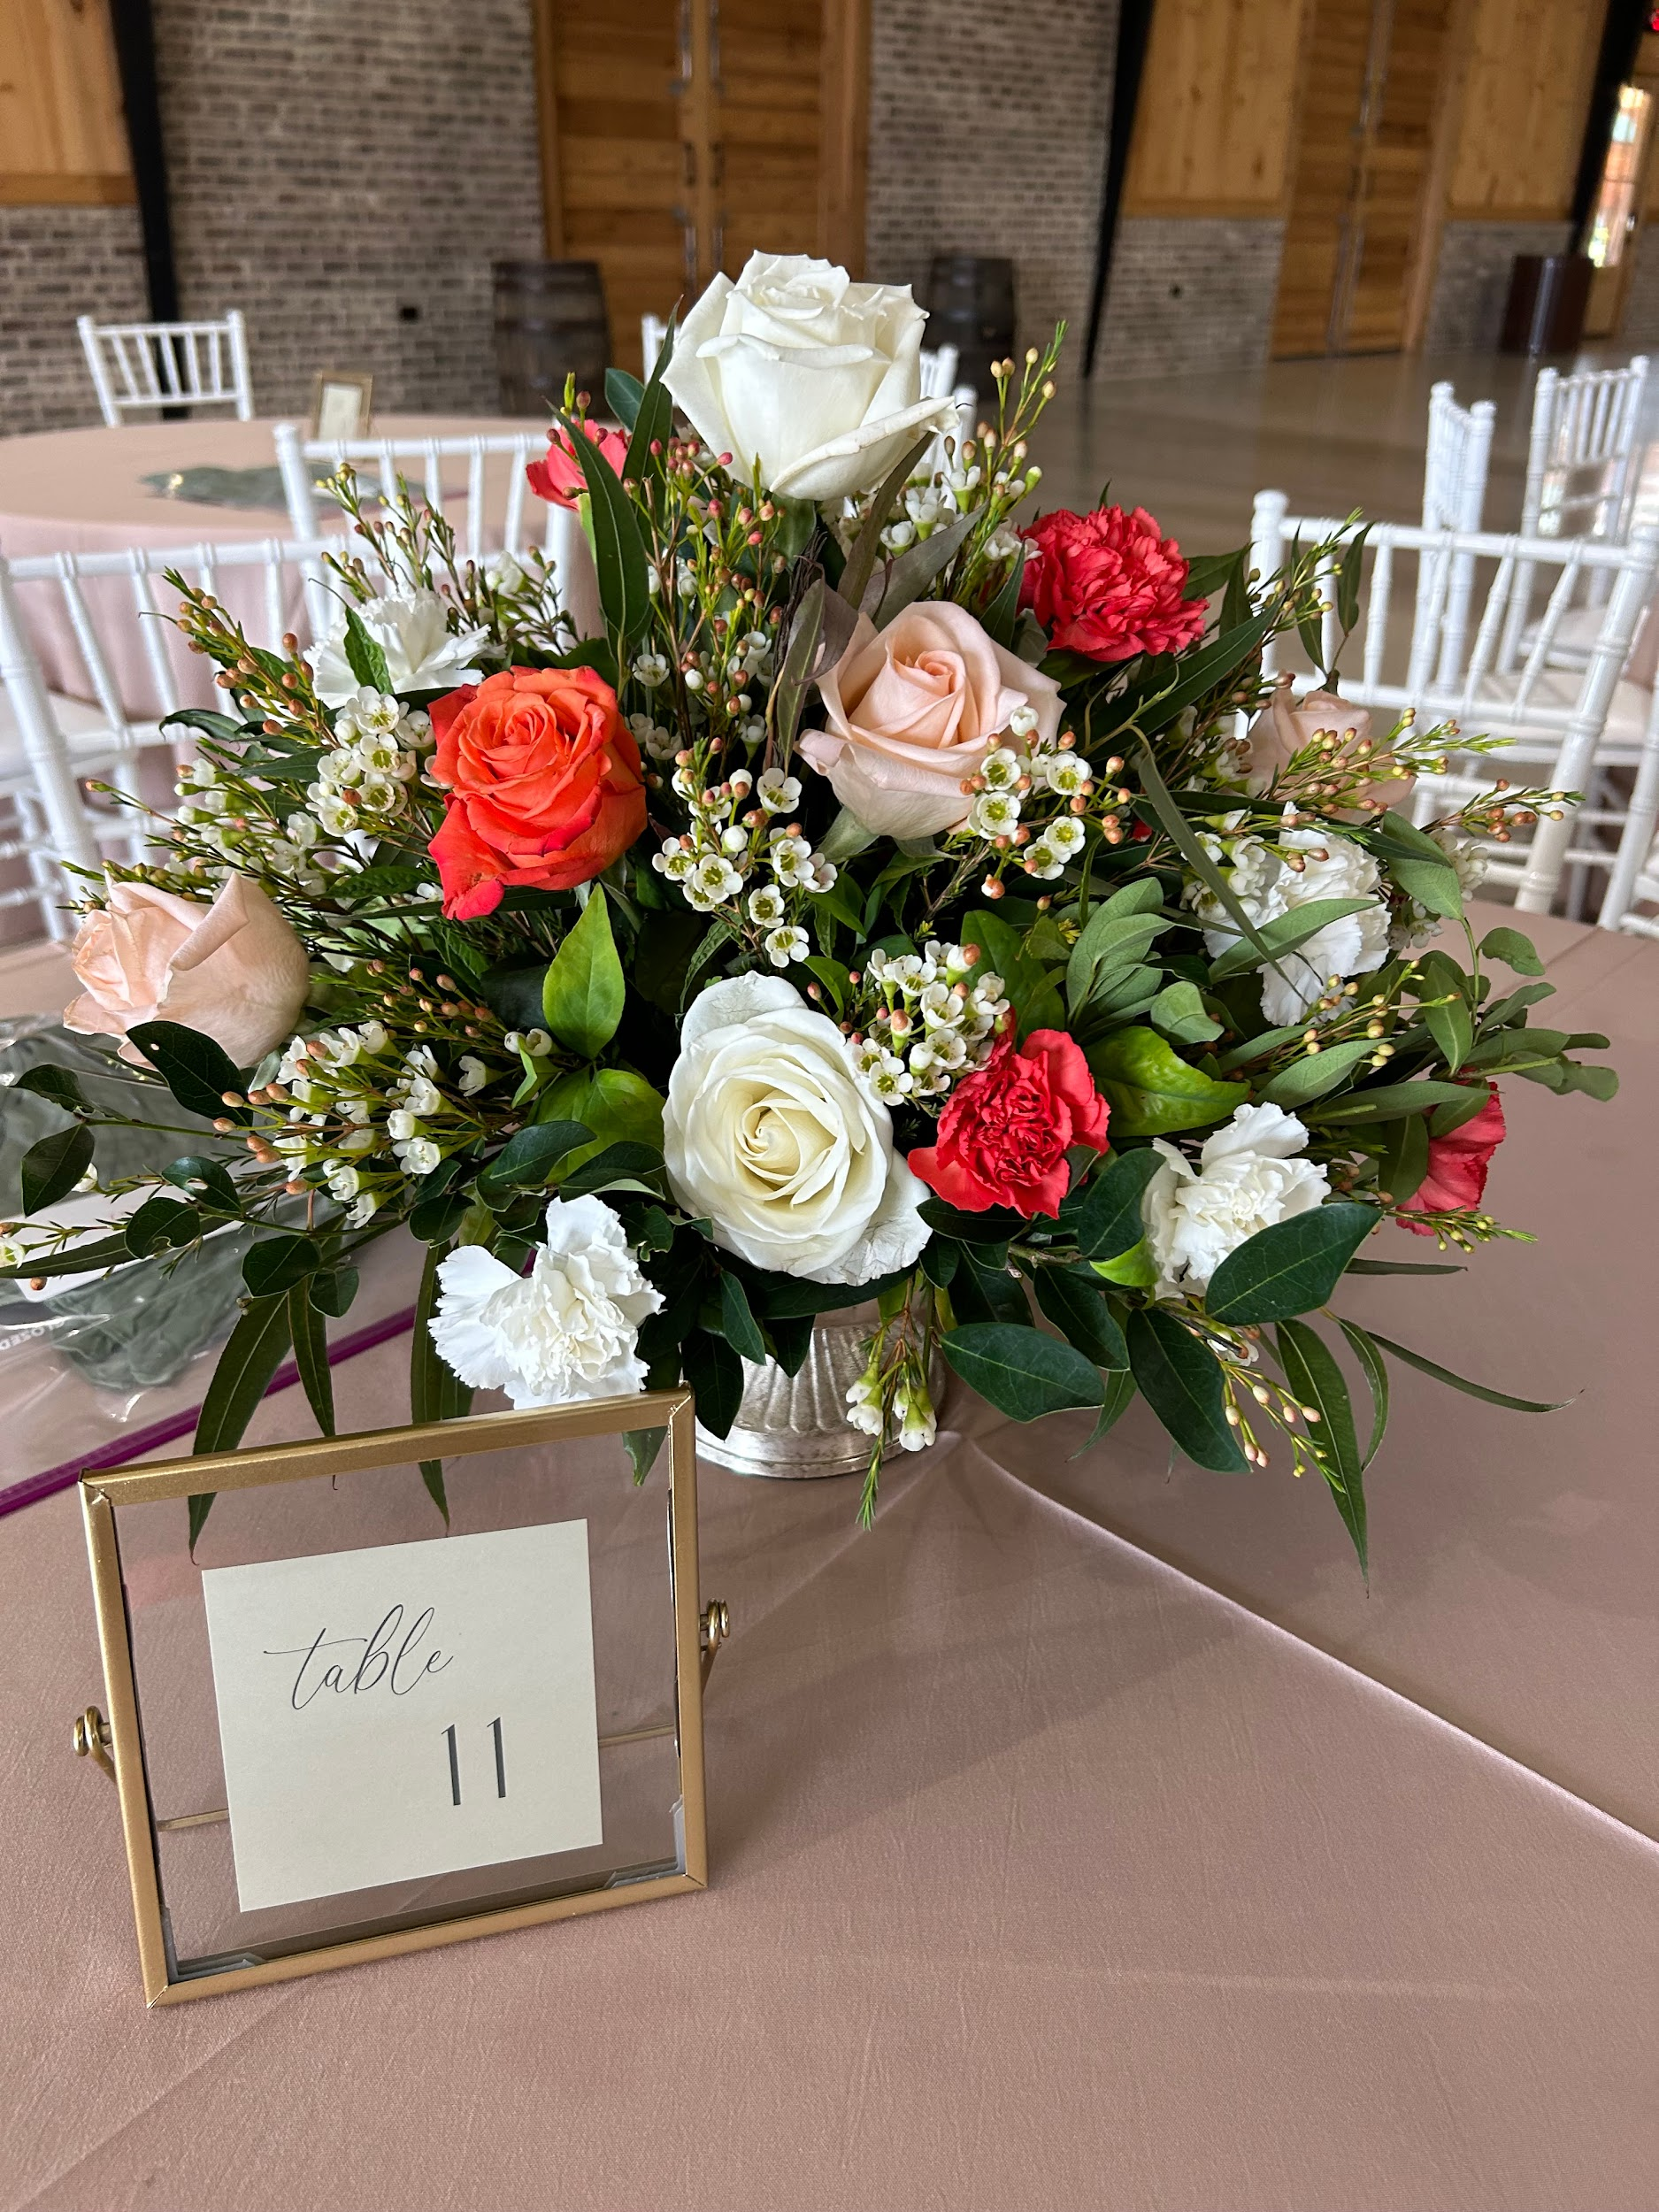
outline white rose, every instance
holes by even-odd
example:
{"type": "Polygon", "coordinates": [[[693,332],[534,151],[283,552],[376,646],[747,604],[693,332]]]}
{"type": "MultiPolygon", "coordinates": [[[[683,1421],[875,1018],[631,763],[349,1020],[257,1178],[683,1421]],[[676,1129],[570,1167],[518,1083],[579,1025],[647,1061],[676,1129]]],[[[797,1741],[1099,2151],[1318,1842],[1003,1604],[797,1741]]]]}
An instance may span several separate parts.
{"type": "Polygon", "coordinates": [[[664,1120],[664,1151],[670,1184],[688,1212],[712,1219],[716,1242],[757,1266],[818,1282],[857,1284],[913,1263],[931,1233],[918,1211],[928,1192],[894,1150],[890,1116],[860,1087],[842,1033],[780,978],[752,974],[717,983],[694,1001],[682,1023],[680,1054],[671,1075],[664,1120]]]}
{"type": "MultiPolygon", "coordinates": [[[[1365,897],[1372,903],[1322,928],[1296,949],[1262,967],[1263,1016],[1276,1028],[1301,1021],[1324,992],[1331,977],[1348,978],[1372,972],[1383,964],[1389,953],[1389,917],[1381,898],[1379,864],[1362,847],[1324,828],[1298,828],[1280,832],[1278,845],[1307,856],[1302,872],[1294,871],[1271,849],[1254,836],[1239,839],[1232,848],[1230,888],[1256,928],[1312,902],[1365,897]]],[[[1239,933],[1218,900],[1198,891],[1193,902],[1212,958],[1237,941],[1239,933]]]]}
{"type": "Polygon", "coordinates": [[[955,427],[954,402],[920,396],[920,349],[926,317],[907,288],[852,283],[846,271],[821,259],[755,253],[736,283],[718,274],[682,323],[664,381],[700,435],[716,453],[731,453],[735,472],[746,476],[756,465],[769,488],[793,497],[829,501],[875,488],[924,431],[955,427]]]}
{"type": "MultiPolygon", "coordinates": [[[[391,693],[404,695],[449,689],[481,680],[484,671],[472,663],[472,656],[487,640],[487,631],[465,626],[450,633],[448,604],[435,591],[418,590],[406,595],[380,597],[355,606],[351,611],[385,656],[391,693]]],[[[346,606],[337,608],[334,630],[327,639],[308,649],[304,656],[312,671],[313,686],[319,701],[334,709],[353,705],[359,697],[360,684],[345,655],[346,606]]]]}
{"type": "Polygon", "coordinates": [[[1323,1203],[1328,1189],[1325,1168],[1302,1157],[1309,1134],[1301,1121],[1273,1104],[1243,1106],[1202,1145],[1196,1171],[1173,1144],[1154,1141],[1166,1164],[1155,1175],[1143,1197],[1143,1217],[1150,1255],[1158,1270],[1160,1297],[1203,1290],[1223,1259],[1257,1232],[1323,1203]]]}
{"type": "Polygon", "coordinates": [[[429,1329],[439,1353],[461,1380],[473,1386],[503,1388],[518,1408],[635,1394],[643,1387],[647,1371],[636,1351],[639,1325],[662,1305],[661,1294],[643,1278],[616,1213],[591,1194],[569,1202],[553,1198],[546,1212],[546,1239],[527,1277],[518,1275],[480,1246],[463,1246],[442,1260],[437,1271],[442,1294],[429,1329]]]}

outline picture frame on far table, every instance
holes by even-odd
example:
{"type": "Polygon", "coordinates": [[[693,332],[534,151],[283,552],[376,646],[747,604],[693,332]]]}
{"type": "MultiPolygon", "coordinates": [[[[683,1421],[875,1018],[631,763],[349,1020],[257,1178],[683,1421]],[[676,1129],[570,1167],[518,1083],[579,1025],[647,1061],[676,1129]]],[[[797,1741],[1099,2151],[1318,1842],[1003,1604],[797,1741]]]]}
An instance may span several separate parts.
{"type": "Polygon", "coordinates": [[[707,1884],[703,1684],[729,1624],[725,1604],[700,1601],[693,1398],[679,1388],[86,1473],[81,1486],[109,1716],[88,1705],[73,1724],[74,1748],[109,1773],[118,1787],[146,2002],[158,2006],[703,1888],[707,1884]],[[659,1445],[637,1483],[624,1444],[659,1445]]]}
{"type": "Polygon", "coordinates": [[[319,373],[315,380],[311,424],[311,438],[334,442],[365,438],[371,432],[373,374],[326,371],[319,373]]]}

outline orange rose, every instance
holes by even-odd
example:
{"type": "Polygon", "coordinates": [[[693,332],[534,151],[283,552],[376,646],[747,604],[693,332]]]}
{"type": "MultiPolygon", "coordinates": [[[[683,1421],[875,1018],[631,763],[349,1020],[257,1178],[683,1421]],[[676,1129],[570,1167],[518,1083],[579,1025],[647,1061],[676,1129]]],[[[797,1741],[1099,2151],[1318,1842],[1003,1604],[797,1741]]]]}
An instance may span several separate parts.
{"type": "Polygon", "coordinates": [[[563,890],[595,878],[644,830],[646,805],[639,747],[620,718],[614,690],[591,669],[513,669],[452,692],[429,709],[437,741],[431,774],[453,791],[444,822],[429,846],[442,881],[444,913],[452,918],[471,919],[494,911],[507,884],[563,890]]]}

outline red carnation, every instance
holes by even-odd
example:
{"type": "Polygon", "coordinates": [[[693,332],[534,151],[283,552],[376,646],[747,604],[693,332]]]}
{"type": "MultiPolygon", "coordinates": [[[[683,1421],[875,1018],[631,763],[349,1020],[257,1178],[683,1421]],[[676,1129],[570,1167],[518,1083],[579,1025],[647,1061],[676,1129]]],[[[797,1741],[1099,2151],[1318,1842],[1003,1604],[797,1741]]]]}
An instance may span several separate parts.
{"type": "Polygon", "coordinates": [[[1122,661],[1137,654],[1174,652],[1195,641],[1205,629],[1206,604],[1183,597],[1189,569],[1175,541],[1161,537],[1158,525],[1146,511],[1106,507],[1087,515],[1056,510],[1024,534],[1028,551],[1021,585],[1021,604],[1033,611],[1053,645],[1104,662],[1122,661]]]}
{"type": "MultiPolygon", "coordinates": [[[[547,502],[572,509],[587,489],[586,479],[576,458],[568,430],[557,424],[549,431],[549,451],[544,460],[527,464],[526,473],[531,489],[547,502]]],[[[586,435],[620,477],[629,442],[622,432],[603,429],[588,419],[583,424],[586,435]]]]}
{"type": "MultiPolygon", "coordinates": [[[[1402,1202],[1401,1210],[1438,1213],[1475,1209],[1482,1199],[1493,1156],[1507,1132],[1497,1086],[1490,1085],[1487,1102],[1479,1114],[1448,1135],[1430,1139],[1427,1171],[1416,1194],[1402,1202]]],[[[1401,1223],[1417,1234],[1434,1234],[1432,1224],[1401,1223]]]]}
{"type": "Polygon", "coordinates": [[[941,1115],[936,1145],[909,1154],[910,1168],[945,1202],[961,1210],[977,1212],[1004,1204],[1028,1218],[1041,1212],[1055,1217],[1069,1185],[1066,1148],[1079,1145],[1101,1153],[1107,1148],[1108,1104],[1096,1090],[1081,1050],[1068,1034],[1052,1030],[1037,1030],[1017,1049],[1011,1031],[1003,1033],[986,1065],[956,1085],[941,1115]]]}

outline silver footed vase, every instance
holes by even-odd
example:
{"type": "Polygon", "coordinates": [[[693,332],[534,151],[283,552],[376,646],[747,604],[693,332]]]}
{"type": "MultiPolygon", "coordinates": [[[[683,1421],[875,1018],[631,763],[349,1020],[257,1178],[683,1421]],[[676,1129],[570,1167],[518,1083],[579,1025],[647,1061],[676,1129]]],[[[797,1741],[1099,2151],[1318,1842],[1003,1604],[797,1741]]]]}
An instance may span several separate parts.
{"type": "MultiPolygon", "coordinates": [[[[849,1421],[847,1392],[864,1371],[869,1340],[877,1325],[877,1309],[873,1302],[822,1315],[816,1319],[807,1357],[793,1377],[772,1361],[744,1363],[745,1387],[736,1418],[726,1438],[716,1438],[697,1424],[697,1449],[701,1458],[742,1474],[799,1480],[862,1473],[868,1468],[872,1439],[849,1421]]],[[[928,1381],[936,1408],[940,1404],[946,1370],[936,1353],[928,1381]]],[[[895,1455],[896,1444],[883,1457],[895,1455]]]]}

